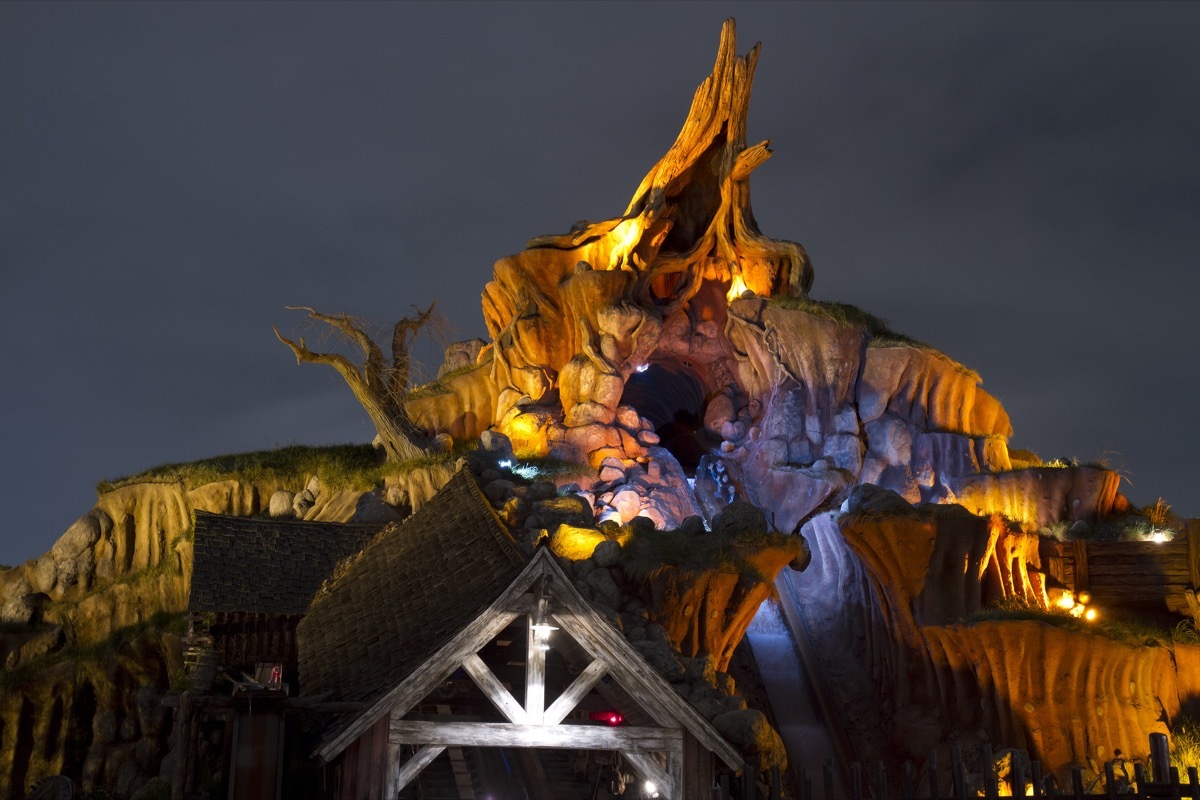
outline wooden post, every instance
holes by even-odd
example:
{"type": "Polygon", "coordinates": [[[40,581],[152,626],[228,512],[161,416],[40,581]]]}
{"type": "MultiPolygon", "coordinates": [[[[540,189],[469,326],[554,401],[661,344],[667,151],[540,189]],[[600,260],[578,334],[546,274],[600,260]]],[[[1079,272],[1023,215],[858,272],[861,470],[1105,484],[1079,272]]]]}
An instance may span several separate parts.
{"type": "Polygon", "coordinates": [[[954,797],[960,800],[966,800],[966,789],[963,769],[961,749],[956,746],[951,748],[952,785],[954,797]]]}
{"type": "Polygon", "coordinates": [[[823,780],[826,800],[833,800],[834,796],[834,763],[832,758],[827,758],[823,767],[823,780]]]}
{"type": "Polygon", "coordinates": [[[1137,794],[1139,797],[1144,797],[1146,793],[1146,783],[1148,783],[1145,770],[1145,765],[1140,761],[1135,763],[1134,767],[1134,771],[1137,794]]]}
{"type": "Polygon", "coordinates": [[[1195,800],[1200,800],[1200,780],[1196,766],[1188,766],[1187,770],[1189,778],[1189,796],[1195,800]]]}
{"type": "Polygon", "coordinates": [[[1087,541],[1081,539],[1073,541],[1075,568],[1075,583],[1073,591],[1077,595],[1082,592],[1090,591],[1090,578],[1088,562],[1087,541]]]}
{"type": "Polygon", "coordinates": [[[881,759],[877,764],[877,770],[878,794],[875,796],[881,800],[888,797],[887,791],[886,772],[884,763],[881,759]]]}
{"type": "Polygon", "coordinates": [[[722,773],[719,777],[718,784],[719,800],[732,800],[729,783],[729,775],[726,773],[722,773]]]}
{"type": "Polygon", "coordinates": [[[1023,762],[1021,759],[1013,758],[1010,776],[1010,783],[1011,793],[1013,797],[1024,797],[1026,793],[1026,777],[1023,770],[1023,762]]]}
{"type": "Polygon", "coordinates": [[[777,765],[770,768],[770,800],[783,800],[782,783],[781,771],[777,765]]]}
{"type": "Polygon", "coordinates": [[[1074,800],[1083,800],[1084,796],[1083,775],[1083,771],[1081,767],[1076,767],[1071,770],[1072,784],[1072,789],[1074,800]]]}
{"type": "Polygon", "coordinates": [[[1170,764],[1169,745],[1167,736],[1162,733],[1151,733],[1149,737],[1151,767],[1154,783],[1166,783],[1169,779],[1170,764]]]}
{"type": "Polygon", "coordinates": [[[911,762],[907,760],[903,763],[902,770],[902,797],[906,800],[914,800],[915,794],[913,776],[913,768],[911,762]]]}
{"type": "Polygon", "coordinates": [[[757,794],[756,785],[756,777],[750,768],[748,763],[743,762],[742,768],[741,789],[742,800],[755,800],[757,794]]]}
{"type": "Polygon", "coordinates": [[[1186,532],[1188,544],[1188,559],[1190,576],[1192,585],[1195,589],[1200,590],[1200,519],[1189,519],[1186,524],[1187,528],[1186,532]]]}
{"type": "Polygon", "coordinates": [[[938,777],[938,762],[936,749],[930,752],[928,768],[929,790],[931,800],[939,800],[938,777]]]}
{"type": "Polygon", "coordinates": [[[527,723],[541,725],[544,719],[545,681],[545,643],[538,632],[534,628],[535,622],[543,622],[548,619],[547,612],[548,600],[542,597],[538,602],[536,615],[531,615],[528,621],[525,711],[527,723]]]}
{"type": "Polygon", "coordinates": [[[985,743],[982,750],[983,764],[982,766],[985,796],[990,800],[996,800],[999,796],[998,780],[996,774],[993,754],[990,743],[985,743]]]}
{"type": "Polygon", "coordinates": [[[1111,759],[1104,764],[1104,771],[1106,783],[1106,793],[1108,800],[1116,800],[1117,795],[1116,786],[1116,780],[1114,766],[1111,759]]]}
{"type": "Polygon", "coordinates": [[[854,762],[851,766],[851,800],[863,800],[862,787],[862,768],[860,762],[854,762]]]}
{"type": "Polygon", "coordinates": [[[1043,796],[1045,787],[1043,785],[1040,761],[1034,760],[1031,765],[1032,769],[1033,794],[1034,798],[1043,796]]]}

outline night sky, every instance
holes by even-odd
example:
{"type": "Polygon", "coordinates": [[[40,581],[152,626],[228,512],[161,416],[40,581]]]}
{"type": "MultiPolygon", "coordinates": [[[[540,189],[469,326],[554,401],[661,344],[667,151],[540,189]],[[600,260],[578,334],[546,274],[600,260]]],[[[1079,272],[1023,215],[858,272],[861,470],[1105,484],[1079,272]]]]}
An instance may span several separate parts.
{"type": "MultiPolygon", "coordinates": [[[[455,328],[450,340],[485,335],[478,300],[495,259],[520,250],[529,237],[620,214],[644,173],[672,143],[697,85],[711,69],[722,18],[737,17],[740,53],[763,41],[750,117],[750,139],[772,138],[776,154],[752,180],[754,211],[765,234],[803,242],[815,265],[814,297],[859,305],[976,369],[1013,418],[1012,442],[1049,458],[1107,459],[1130,479],[1122,488],[1137,504],[1162,496],[1184,515],[1200,515],[1200,437],[1196,299],[1200,294],[1200,4],[668,4],[77,4],[0,4],[0,324],[7,368],[0,389],[0,563],[39,556],[94,501],[94,483],[163,463],[298,443],[366,442],[374,431],[340,379],[326,367],[298,365],[270,328],[314,338],[296,304],[361,315],[384,325],[435,298],[455,328]]],[[[422,352],[435,371],[440,347],[422,352]]]]}

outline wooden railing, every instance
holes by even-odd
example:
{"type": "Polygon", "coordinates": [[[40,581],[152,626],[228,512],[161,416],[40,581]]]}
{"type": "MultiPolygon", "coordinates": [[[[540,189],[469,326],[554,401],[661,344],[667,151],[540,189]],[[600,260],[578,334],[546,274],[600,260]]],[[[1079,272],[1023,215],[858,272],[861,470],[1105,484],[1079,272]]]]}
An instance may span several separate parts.
{"type": "MultiPolygon", "coordinates": [[[[882,762],[878,763],[873,775],[867,776],[861,763],[851,764],[848,784],[839,791],[835,785],[835,768],[832,760],[827,761],[820,777],[820,790],[814,792],[814,778],[804,769],[799,770],[798,800],[811,800],[815,797],[831,800],[971,800],[981,797],[992,799],[1004,796],[1043,798],[1047,800],[1200,800],[1200,780],[1196,766],[1186,767],[1187,781],[1182,781],[1178,769],[1170,765],[1168,740],[1165,734],[1150,734],[1149,774],[1145,763],[1133,762],[1133,775],[1125,775],[1124,763],[1106,762],[1103,775],[1089,779],[1082,768],[1073,768],[1069,787],[1060,787],[1054,775],[1042,775],[1038,761],[1029,762],[1029,774],[1025,774],[1023,759],[1012,757],[1009,779],[1003,780],[997,775],[991,747],[982,746],[980,764],[994,766],[979,775],[969,774],[959,747],[951,748],[950,775],[948,783],[940,772],[937,752],[932,754],[921,775],[906,761],[898,781],[889,778],[882,762]]],[[[750,800],[757,797],[754,781],[742,780],[737,793],[731,793],[729,777],[722,774],[720,783],[713,791],[712,800],[750,800]]],[[[794,796],[784,793],[782,777],[777,767],[768,776],[769,800],[785,800],[794,796]]]]}

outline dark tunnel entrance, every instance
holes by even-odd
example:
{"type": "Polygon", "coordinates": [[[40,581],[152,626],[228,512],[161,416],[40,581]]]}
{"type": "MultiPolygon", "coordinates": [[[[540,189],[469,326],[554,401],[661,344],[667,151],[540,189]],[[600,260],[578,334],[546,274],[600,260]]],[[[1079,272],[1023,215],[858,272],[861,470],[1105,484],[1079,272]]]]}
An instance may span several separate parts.
{"type": "Polygon", "coordinates": [[[704,414],[706,403],[704,384],[695,368],[687,362],[681,361],[657,361],[649,364],[644,371],[635,373],[627,380],[621,402],[634,408],[653,424],[663,446],[673,454],[688,475],[693,476],[702,456],[720,446],[720,437],[704,429],[704,414]]]}

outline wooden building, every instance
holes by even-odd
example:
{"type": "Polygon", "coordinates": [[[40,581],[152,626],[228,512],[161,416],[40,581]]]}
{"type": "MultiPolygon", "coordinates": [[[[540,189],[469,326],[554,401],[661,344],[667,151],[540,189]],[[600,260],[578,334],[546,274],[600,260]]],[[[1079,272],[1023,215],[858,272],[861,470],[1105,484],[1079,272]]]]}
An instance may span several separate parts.
{"type": "MultiPolygon", "coordinates": [[[[367,800],[402,798],[512,798],[565,800],[621,797],[708,798],[721,773],[739,773],[742,757],[637,653],[611,621],[585,599],[548,549],[523,554],[484,498],[468,470],[463,470],[428,504],[402,524],[384,529],[363,548],[340,563],[298,618],[295,631],[298,690],[286,694],[250,683],[232,696],[188,696],[186,715],[224,706],[236,720],[237,741],[210,742],[226,754],[224,798],[304,797],[367,800]]],[[[199,789],[202,780],[193,773],[178,797],[199,789]]]]}

